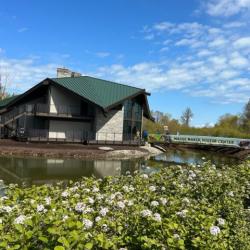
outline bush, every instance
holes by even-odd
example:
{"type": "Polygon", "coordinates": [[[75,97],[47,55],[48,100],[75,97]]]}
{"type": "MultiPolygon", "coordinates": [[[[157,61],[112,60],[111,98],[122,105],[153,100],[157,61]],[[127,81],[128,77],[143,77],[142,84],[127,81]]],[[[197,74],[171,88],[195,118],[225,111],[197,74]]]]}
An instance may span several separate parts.
{"type": "Polygon", "coordinates": [[[37,186],[23,188],[16,185],[9,185],[6,195],[0,199],[0,249],[54,249],[58,250],[69,249],[220,249],[230,249],[245,250],[250,249],[250,226],[248,204],[249,200],[250,176],[249,163],[233,167],[221,166],[216,167],[209,162],[205,162],[200,166],[191,165],[186,167],[174,166],[166,168],[149,176],[145,174],[135,173],[131,176],[109,177],[104,179],[84,178],[80,181],[65,186],[61,183],[55,186],[37,186]]]}

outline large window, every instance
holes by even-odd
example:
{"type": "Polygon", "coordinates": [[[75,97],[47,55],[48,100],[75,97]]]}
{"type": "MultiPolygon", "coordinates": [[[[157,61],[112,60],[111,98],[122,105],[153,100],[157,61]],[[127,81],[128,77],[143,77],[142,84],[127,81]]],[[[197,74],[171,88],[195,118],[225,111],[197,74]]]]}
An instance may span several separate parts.
{"type": "Polygon", "coordinates": [[[129,140],[134,139],[138,137],[139,134],[139,137],[141,132],[142,116],[142,106],[138,101],[134,100],[126,100],[124,104],[124,115],[123,134],[123,139],[125,140],[129,140]]]}

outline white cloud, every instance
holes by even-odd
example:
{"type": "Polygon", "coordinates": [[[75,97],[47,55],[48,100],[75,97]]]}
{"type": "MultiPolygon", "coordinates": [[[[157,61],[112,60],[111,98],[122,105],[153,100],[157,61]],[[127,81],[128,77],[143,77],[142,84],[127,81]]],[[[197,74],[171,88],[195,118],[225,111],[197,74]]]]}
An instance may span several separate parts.
{"type": "Polygon", "coordinates": [[[22,33],[28,31],[28,28],[27,27],[23,27],[17,30],[19,31],[17,32],[22,33]]]}
{"type": "Polygon", "coordinates": [[[39,64],[33,59],[28,58],[26,59],[18,59],[0,58],[0,71],[2,78],[3,83],[7,78],[7,87],[9,91],[13,91],[17,93],[21,93],[42,80],[48,77],[55,77],[56,73],[56,68],[60,65],[52,64],[39,64]]]}
{"type": "Polygon", "coordinates": [[[216,39],[212,41],[209,43],[209,47],[218,47],[225,46],[227,42],[224,38],[216,38],[216,39]]]}
{"type": "Polygon", "coordinates": [[[234,46],[238,48],[250,48],[250,36],[246,37],[243,37],[238,39],[234,42],[234,46]]]}
{"type": "Polygon", "coordinates": [[[155,24],[153,27],[155,30],[164,31],[164,30],[168,30],[168,29],[173,27],[173,24],[169,22],[160,22],[162,23],[155,24]]]}
{"type": "Polygon", "coordinates": [[[224,16],[226,17],[238,14],[249,10],[250,8],[250,0],[209,0],[205,5],[206,11],[209,15],[214,16],[224,16]]]}
{"type": "Polygon", "coordinates": [[[247,23],[245,22],[236,21],[228,23],[227,23],[223,25],[223,27],[228,29],[235,28],[243,27],[247,25],[247,23]]]}
{"type": "Polygon", "coordinates": [[[238,52],[234,52],[233,54],[232,52],[231,58],[229,62],[229,63],[232,67],[239,68],[245,68],[249,66],[250,64],[249,60],[245,57],[243,56],[238,52]]]}
{"type": "Polygon", "coordinates": [[[250,87],[248,77],[250,80],[250,67],[249,63],[250,57],[250,52],[245,48],[248,44],[248,33],[244,32],[245,36],[242,37],[243,32],[237,32],[234,27],[229,27],[225,28],[223,24],[214,26],[204,25],[197,23],[183,23],[179,24],[163,22],[147,28],[147,34],[149,30],[154,36],[154,41],[153,45],[157,46],[161,54],[164,59],[151,62],[139,62],[133,65],[126,66],[122,65],[112,65],[99,68],[94,74],[100,77],[105,78],[124,83],[129,83],[153,92],[161,91],[176,90],[180,91],[192,96],[205,97],[210,98],[211,102],[228,103],[244,103],[249,99],[250,93],[250,87]]]}
{"type": "Polygon", "coordinates": [[[110,53],[109,52],[101,51],[102,52],[97,52],[96,55],[97,57],[102,58],[109,57],[110,55],[110,53]]]}

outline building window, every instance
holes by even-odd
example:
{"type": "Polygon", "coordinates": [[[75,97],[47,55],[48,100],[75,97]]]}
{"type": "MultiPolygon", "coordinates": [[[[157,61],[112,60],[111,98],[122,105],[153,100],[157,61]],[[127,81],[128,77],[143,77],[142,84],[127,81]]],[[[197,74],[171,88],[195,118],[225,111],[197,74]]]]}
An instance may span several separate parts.
{"type": "Polygon", "coordinates": [[[124,115],[123,134],[123,139],[126,140],[130,140],[134,139],[141,133],[142,115],[142,105],[135,100],[126,100],[124,104],[124,115]]]}

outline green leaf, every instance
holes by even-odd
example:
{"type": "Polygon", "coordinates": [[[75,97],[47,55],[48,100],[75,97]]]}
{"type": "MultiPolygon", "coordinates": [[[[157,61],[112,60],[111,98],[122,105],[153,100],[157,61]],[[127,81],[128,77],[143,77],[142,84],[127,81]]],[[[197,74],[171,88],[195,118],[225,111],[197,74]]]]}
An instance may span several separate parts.
{"type": "Polygon", "coordinates": [[[46,237],[42,236],[41,237],[40,235],[39,240],[45,243],[48,243],[48,239],[46,237]]]}
{"type": "Polygon", "coordinates": [[[53,249],[56,250],[64,250],[66,249],[62,246],[57,246],[53,249]]]}
{"type": "Polygon", "coordinates": [[[85,244],[85,248],[89,250],[93,248],[93,243],[91,242],[87,242],[89,243],[85,244]]]}
{"type": "Polygon", "coordinates": [[[48,228],[48,230],[47,231],[51,234],[58,234],[58,232],[56,228],[48,228]]]}
{"type": "Polygon", "coordinates": [[[11,249],[20,249],[21,246],[18,244],[14,245],[15,246],[11,249]]]}
{"type": "Polygon", "coordinates": [[[65,247],[69,247],[69,243],[65,237],[61,236],[58,240],[58,242],[63,244],[65,247]]]}

